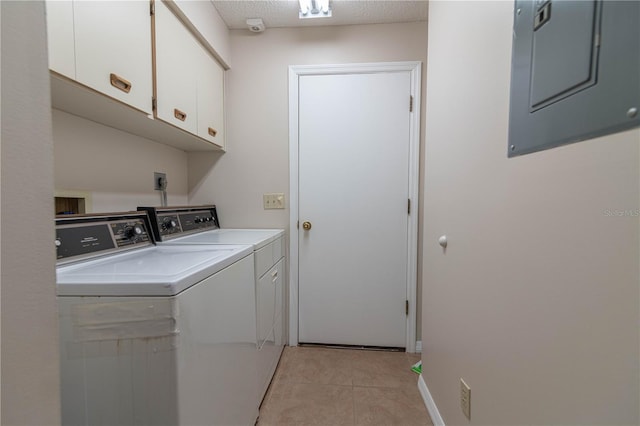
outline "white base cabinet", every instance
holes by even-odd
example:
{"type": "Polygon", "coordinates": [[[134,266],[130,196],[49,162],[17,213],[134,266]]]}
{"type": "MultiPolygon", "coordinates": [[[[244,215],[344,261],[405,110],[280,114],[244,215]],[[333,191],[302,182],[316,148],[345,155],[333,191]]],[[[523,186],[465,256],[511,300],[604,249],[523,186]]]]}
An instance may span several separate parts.
{"type": "Polygon", "coordinates": [[[257,405],[261,403],[274,373],[284,347],[283,333],[285,316],[283,312],[283,290],[285,270],[284,247],[284,238],[282,237],[255,251],[257,337],[258,342],[257,363],[257,384],[258,396],[257,405]]]}
{"type": "Polygon", "coordinates": [[[281,260],[259,279],[258,279],[256,292],[257,296],[258,338],[258,343],[261,347],[274,327],[277,317],[281,310],[282,306],[282,285],[283,281],[282,276],[283,272],[283,260],[281,260]]]}
{"type": "Polygon", "coordinates": [[[283,258],[258,280],[256,295],[257,295],[257,327],[259,344],[258,349],[258,395],[260,403],[265,394],[276,368],[284,346],[283,333],[283,326],[284,316],[282,312],[283,292],[284,259],[283,258]]]}

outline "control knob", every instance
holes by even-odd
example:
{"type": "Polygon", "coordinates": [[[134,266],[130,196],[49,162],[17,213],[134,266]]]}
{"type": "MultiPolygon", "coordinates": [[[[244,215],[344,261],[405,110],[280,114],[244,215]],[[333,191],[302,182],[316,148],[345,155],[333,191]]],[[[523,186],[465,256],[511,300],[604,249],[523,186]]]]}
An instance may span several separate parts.
{"type": "Polygon", "coordinates": [[[165,218],[163,222],[163,225],[164,229],[169,230],[170,230],[176,227],[177,226],[177,222],[173,219],[169,218],[165,218]]]}
{"type": "Polygon", "coordinates": [[[130,226],[126,227],[124,231],[124,235],[126,239],[135,239],[139,236],[143,234],[143,230],[141,226],[139,225],[133,225],[135,226],[130,226]]]}

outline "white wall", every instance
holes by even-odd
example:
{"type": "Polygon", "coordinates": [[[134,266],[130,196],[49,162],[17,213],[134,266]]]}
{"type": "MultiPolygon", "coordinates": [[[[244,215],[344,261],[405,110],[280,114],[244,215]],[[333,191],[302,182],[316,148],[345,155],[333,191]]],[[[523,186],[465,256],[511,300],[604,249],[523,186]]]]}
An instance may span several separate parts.
{"type": "Polygon", "coordinates": [[[288,65],[413,60],[426,60],[426,22],[408,24],[371,25],[303,28],[274,28],[258,34],[243,30],[231,30],[231,47],[234,59],[234,67],[226,73],[227,152],[221,155],[216,153],[189,153],[189,179],[190,199],[191,203],[214,202],[219,203],[224,226],[287,227],[289,210],[262,210],[262,194],[266,192],[288,192],[288,65]]]}
{"type": "Polygon", "coordinates": [[[1,421],[2,425],[60,425],[58,332],[55,291],[55,265],[53,209],[53,155],[44,17],[44,3],[35,1],[23,2],[1,1],[0,5],[1,15],[2,94],[1,211],[1,254],[2,258],[1,321],[2,326],[1,421]]]}
{"type": "Polygon", "coordinates": [[[633,130],[529,155],[507,159],[507,138],[513,2],[449,2],[431,1],[429,23],[424,232],[423,286],[423,375],[446,424],[639,424],[639,223],[638,216],[607,216],[607,210],[629,210],[635,212],[640,208],[639,159],[640,129],[633,130]],[[460,412],[460,377],[471,386],[471,423],[460,412]],[[445,254],[436,241],[442,233],[450,238],[445,254]]]}
{"type": "Polygon", "coordinates": [[[105,212],[134,210],[140,205],[160,205],[161,199],[160,192],[153,189],[153,172],[163,172],[167,174],[168,188],[168,204],[173,205],[185,205],[187,201],[187,154],[177,149],[115,129],[54,109],[53,120],[55,187],[57,191],[73,191],[92,194],[92,212],[105,212]]]}

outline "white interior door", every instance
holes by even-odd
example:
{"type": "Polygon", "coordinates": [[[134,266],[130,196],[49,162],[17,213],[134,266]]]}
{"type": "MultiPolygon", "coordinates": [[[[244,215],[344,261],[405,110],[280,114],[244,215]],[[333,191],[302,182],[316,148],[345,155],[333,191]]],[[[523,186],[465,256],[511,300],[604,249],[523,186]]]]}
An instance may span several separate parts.
{"type": "Polygon", "coordinates": [[[299,343],[313,343],[399,347],[405,347],[407,319],[405,305],[407,299],[409,220],[407,205],[410,197],[410,114],[411,72],[394,72],[317,75],[301,75],[298,81],[298,217],[300,225],[298,239],[299,343]],[[303,222],[310,222],[311,229],[303,230],[303,222]]]}

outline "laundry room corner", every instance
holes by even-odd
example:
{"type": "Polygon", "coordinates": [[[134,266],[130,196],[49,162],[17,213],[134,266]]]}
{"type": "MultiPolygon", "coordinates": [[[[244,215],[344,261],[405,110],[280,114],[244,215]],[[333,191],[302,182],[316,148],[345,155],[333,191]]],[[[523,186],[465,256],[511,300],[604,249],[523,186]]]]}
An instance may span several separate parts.
{"type": "MultiPolygon", "coordinates": [[[[399,24],[352,25],[328,27],[293,28],[270,28],[259,34],[237,29],[230,30],[231,49],[233,53],[233,66],[226,72],[227,145],[225,154],[189,153],[189,202],[193,204],[214,201],[218,206],[223,226],[242,227],[266,227],[289,228],[290,189],[289,178],[288,68],[292,65],[353,63],[416,60],[422,61],[422,100],[425,94],[426,46],[427,30],[426,21],[399,24]],[[262,201],[264,193],[285,193],[285,210],[264,210],[262,201]]],[[[418,272],[418,296],[421,291],[420,266],[418,272]]],[[[417,320],[418,341],[421,334],[421,321],[417,320]]],[[[424,148],[423,129],[420,138],[420,150],[424,148]]],[[[417,317],[421,316],[421,305],[417,304],[417,317]]],[[[424,126],[424,114],[421,118],[421,130],[424,126]]],[[[421,197],[416,208],[421,209],[422,201],[421,197]]],[[[422,158],[419,176],[423,175],[422,158]]],[[[418,243],[418,257],[422,246],[418,243]]]]}

